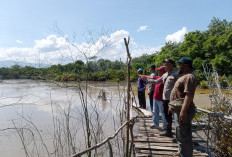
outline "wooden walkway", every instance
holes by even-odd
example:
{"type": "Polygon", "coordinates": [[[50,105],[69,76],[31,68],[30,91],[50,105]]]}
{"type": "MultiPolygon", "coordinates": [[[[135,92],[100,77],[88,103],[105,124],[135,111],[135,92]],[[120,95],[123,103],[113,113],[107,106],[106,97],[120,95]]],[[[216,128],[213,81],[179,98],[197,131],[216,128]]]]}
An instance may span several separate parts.
{"type": "MultiPolygon", "coordinates": [[[[152,118],[149,112],[145,110],[145,116],[137,118],[137,120],[134,126],[134,130],[133,132],[134,136],[135,154],[136,157],[149,157],[153,156],[158,157],[163,157],[168,156],[168,157],[172,156],[177,157],[179,156],[178,151],[178,145],[177,143],[173,143],[171,138],[167,137],[160,136],[159,133],[162,132],[161,128],[159,129],[152,129],[149,127],[153,125],[152,118]]],[[[208,154],[193,150],[194,156],[208,156],[208,154]]]]}

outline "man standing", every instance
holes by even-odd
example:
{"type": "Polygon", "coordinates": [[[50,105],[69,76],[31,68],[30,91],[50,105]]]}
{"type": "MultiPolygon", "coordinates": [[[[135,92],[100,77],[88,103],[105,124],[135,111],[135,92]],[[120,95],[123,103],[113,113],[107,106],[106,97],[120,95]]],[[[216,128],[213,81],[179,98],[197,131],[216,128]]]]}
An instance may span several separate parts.
{"type": "MultiPolygon", "coordinates": [[[[153,112],[153,98],[155,87],[155,85],[151,83],[148,83],[148,92],[150,103],[151,112],[153,112]]],[[[149,67],[149,70],[151,74],[149,75],[152,77],[156,76],[155,72],[156,66],[153,64],[152,63],[149,67]]]]}
{"type": "Polygon", "coordinates": [[[178,142],[179,146],[179,152],[181,157],[191,157],[193,153],[192,134],[192,118],[193,118],[196,111],[195,106],[193,102],[196,86],[196,78],[193,73],[192,66],[192,59],[188,57],[183,57],[177,62],[178,64],[178,72],[180,76],[176,82],[174,87],[171,93],[170,101],[172,101],[178,99],[183,99],[183,102],[182,107],[180,113],[177,113],[177,122],[178,126],[176,128],[176,138],[178,142]]]}
{"type": "Polygon", "coordinates": [[[146,109],[146,100],[145,93],[146,85],[146,81],[142,80],[143,79],[139,76],[143,74],[143,69],[138,69],[137,74],[138,72],[139,78],[138,76],[137,86],[138,92],[139,106],[142,108],[146,109]]]}
{"type": "MultiPolygon", "coordinates": [[[[155,85],[155,91],[153,97],[153,117],[152,115],[154,125],[150,127],[153,128],[159,128],[159,113],[161,113],[163,126],[162,125],[163,130],[166,130],[167,125],[166,122],[165,115],[163,109],[163,100],[162,96],[163,94],[163,90],[164,84],[162,83],[160,83],[155,85]]],[[[159,79],[165,72],[165,70],[164,66],[162,66],[158,68],[155,69],[158,70],[158,76],[154,76],[153,78],[155,79],[159,79]]]]}
{"type": "MultiPolygon", "coordinates": [[[[165,132],[160,134],[162,136],[173,137],[172,130],[172,113],[168,113],[168,106],[170,99],[170,95],[176,81],[178,76],[177,72],[174,68],[175,66],[175,62],[172,60],[168,58],[164,60],[164,64],[166,73],[161,76],[158,80],[150,79],[149,82],[151,82],[155,84],[160,83],[164,83],[163,95],[164,105],[164,110],[165,116],[167,123],[167,128],[165,132]]],[[[148,80],[146,79],[151,77],[149,76],[145,76],[145,75],[141,77],[146,80],[148,80]]]]}

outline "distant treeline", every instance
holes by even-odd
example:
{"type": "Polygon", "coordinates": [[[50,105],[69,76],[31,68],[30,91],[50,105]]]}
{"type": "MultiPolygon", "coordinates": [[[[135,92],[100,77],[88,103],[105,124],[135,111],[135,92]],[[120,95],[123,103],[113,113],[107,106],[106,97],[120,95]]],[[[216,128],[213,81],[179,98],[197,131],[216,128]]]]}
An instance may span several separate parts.
{"type": "MultiPolygon", "coordinates": [[[[190,56],[193,60],[193,65],[195,73],[199,82],[206,79],[205,78],[203,69],[202,64],[206,64],[210,65],[216,69],[221,76],[225,75],[231,82],[232,78],[232,22],[228,22],[227,20],[221,20],[217,18],[213,18],[206,31],[201,31],[197,30],[192,32],[187,33],[185,36],[185,40],[181,43],[168,42],[162,47],[160,52],[154,52],[154,54],[148,55],[145,54],[139,57],[133,58],[131,62],[131,67],[132,71],[131,78],[134,81],[137,77],[137,69],[139,68],[148,69],[149,64],[155,64],[158,68],[158,66],[163,65],[163,60],[166,58],[170,58],[176,60],[184,56],[190,56]]],[[[0,74],[3,79],[53,79],[59,81],[81,81],[86,79],[86,73],[88,73],[88,80],[95,81],[105,81],[107,80],[122,81],[126,79],[126,64],[121,61],[112,61],[104,59],[100,59],[96,61],[90,61],[87,66],[83,61],[79,60],[73,63],[70,63],[66,65],[54,65],[50,67],[46,68],[36,68],[28,66],[22,67],[15,65],[9,68],[0,68],[0,74]]]]}
{"type": "Polygon", "coordinates": [[[59,65],[52,65],[51,67],[43,68],[35,68],[30,66],[20,67],[19,65],[15,65],[9,68],[0,68],[0,74],[3,80],[4,79],[46,79],[60,81],[81,81],[86,80],[87,75],[85,74],[88,74],[88,80],[93,81],[104,81],[109,80],[120,81],[125,80],[125,63],[124,63],[120,61],[113,61],[113,62],[109,60],[100,59],[97,61],[89,61],[87,66],[83,61],[79,60],[75,62],[64,65],[57,64],[59,65]]]}

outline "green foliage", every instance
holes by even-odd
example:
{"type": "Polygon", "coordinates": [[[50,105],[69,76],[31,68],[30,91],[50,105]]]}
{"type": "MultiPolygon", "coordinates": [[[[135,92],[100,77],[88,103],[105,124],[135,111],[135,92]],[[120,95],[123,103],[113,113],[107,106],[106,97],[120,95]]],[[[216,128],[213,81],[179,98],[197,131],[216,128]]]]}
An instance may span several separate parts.
{"type": "Polygon", "coordinates": [[[157,67],[163,65],[163,62],[166,58],[170,58],[174,60],[175,61],[179,59],[180,58],[179,55],[179,45],[180,45],[179,43],[171,42],[167,42],[161,49],[161,51],[154,57],[156,57],[155,64],[157,67]]]}
{"type": "Polygon", "coordinates": [[[203,80],[203,81],[200,82],[200,87],[205,89],[208,88],[208,82],[203,80]]]}
{"type": "Polygon", "coordinates": [[[226,79],[228,78],[224,75],[219,77],[219,81],[222,87],[227,87],[228,86],[227,81],[226,79]]]}
{"type": "Polygon", "coordinates": [[[147,68],[150,64],[154,64],[155,60],[155,54],[151,55],[143,54],[142,56],[133,58],[131,61],[131,65],[133,70],[138,70],[139,68],[146,69],[147,69],[147,68]]]}

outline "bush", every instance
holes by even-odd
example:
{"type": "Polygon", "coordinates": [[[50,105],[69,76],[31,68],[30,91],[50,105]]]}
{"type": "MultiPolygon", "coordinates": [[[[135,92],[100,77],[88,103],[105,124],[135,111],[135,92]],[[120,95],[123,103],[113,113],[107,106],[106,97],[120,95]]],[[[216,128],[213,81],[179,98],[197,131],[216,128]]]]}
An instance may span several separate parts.
{"type": "Polygon", "coordinates": [[[219,81],[222,87],[228,87],[228,84],[226,80],[226,76],[224,74],[223,76],[219,76],[219,81]]]}
{"type": "Polygon", "coordinates": [[[57,81],[61,81],[61,76],[59,75],[57,76],[56,76],[54,80],[57,81]]]}
{"type": "Polygon", "coordinates": [[[200,83],[200,87],[205,89],[208,88],[208,82],[206,81],[201,81],[200,83]]]}

